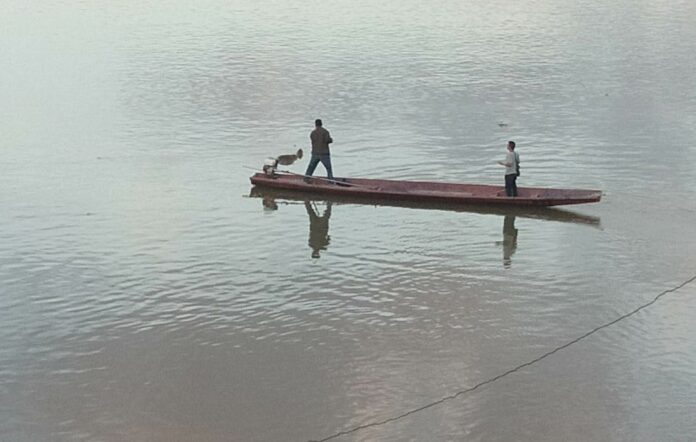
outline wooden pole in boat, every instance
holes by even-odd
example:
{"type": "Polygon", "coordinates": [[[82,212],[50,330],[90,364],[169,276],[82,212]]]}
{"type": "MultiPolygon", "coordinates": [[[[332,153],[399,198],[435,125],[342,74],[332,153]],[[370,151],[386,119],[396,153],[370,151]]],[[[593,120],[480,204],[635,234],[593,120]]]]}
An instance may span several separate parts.
{"type": "Polygon", "coordinates": [[[369,187],[367,186],[361,185],[338,180],[334,178],[335,179],[330,179],[326,178],[307,175],[303,174],[295,173],[290,171],[284,170],[277,170],[281,174],[287,174],[296,176],[300,176],[306,178],[318,180],[325,181],[336,184],[340,186],[359,187],[369,187]]]}
{"type": "MultiPolygon", "coordinates": [[[[285,174],[299,176],[312,179],[331,182],[341,186],[355,187],[362,188],[368,188],[373,189],[372,187],[359,184],[352,183],[344,181],[340,181],[335,179],[331,180],[327,178],[325,178],[296,173],[286,170],[278,170],[279,174],[285,174]]],[[[242,167],[258,172],[262,172],[261,170],[248,166],[242,166],[242,167]]]]}

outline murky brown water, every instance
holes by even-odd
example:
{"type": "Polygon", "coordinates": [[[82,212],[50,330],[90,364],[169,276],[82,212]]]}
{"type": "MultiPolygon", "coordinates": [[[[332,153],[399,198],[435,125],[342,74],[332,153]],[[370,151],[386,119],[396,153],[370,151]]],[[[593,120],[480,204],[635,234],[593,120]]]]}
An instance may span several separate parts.
{"type": "MultiPolygon", "coordinates": [[[[693,440],[696,405],[695,283],[684,286],[625,319],[529,365],[539,357],[631,311],[696,275],[696,94],[696,2],[447,1],[325,2],[215,1],[111,2],[47,1],[37,5],[5,0],[0,25],[0,226],[0,441],[299,441],[325,438],[363,425],[382,422],[455,395],[421,411],[344,435],[334,440],[630,441],[693,440]],[[500,183],[505,141],[515,139],[522,159],[520,185],[602,188],[603,202],[566,210],[519,211],[330,200],[251,191],[246,166],[259,167],[265,157],[306,147],[313,120],[320,116],[332,134],[335,173],[345,176],[500,183]]],[[[301,173],[307,158],[289,168],[301,173]]]]}

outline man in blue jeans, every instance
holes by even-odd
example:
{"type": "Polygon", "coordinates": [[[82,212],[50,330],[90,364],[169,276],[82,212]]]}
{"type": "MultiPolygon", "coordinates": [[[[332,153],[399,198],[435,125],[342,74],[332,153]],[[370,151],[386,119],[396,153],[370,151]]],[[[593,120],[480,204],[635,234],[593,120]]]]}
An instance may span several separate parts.
{"type": "Polygon", "coordinates": [[[310,181],[308,177],[312,176],[319,162],[323,164],[327,171],[328,180],[334,180],[330,156],[329,146],[333,141],[328,130],[323,127],[322,119],[315,119],[315,129],[311,132],[310,137],[312,145],[312,155],[305,174],[305,181],[308,182],[310,181]]]}

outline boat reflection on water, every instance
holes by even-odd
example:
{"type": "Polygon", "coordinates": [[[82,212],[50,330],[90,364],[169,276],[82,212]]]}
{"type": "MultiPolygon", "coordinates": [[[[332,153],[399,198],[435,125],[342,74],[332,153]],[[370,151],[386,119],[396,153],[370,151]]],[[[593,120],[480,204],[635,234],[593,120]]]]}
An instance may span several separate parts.
{"type": "Polygon", "coordinates": [[[288,201],[318,201],[331,202],[335,204],[360,204],[365,205],[398,207],[418,209],[451,211],[498,215],[570,223],[583,224],[600,228],[600,218],[577,213],[564,209],[544,207],[507,207],[491,205],[478,205],[455,203],[447,203],[424,201],[418,202],[368,198],[345,197],[325,194],[278,189],[274,189],[254,186],[250,192],[250,197],[262,198],[270,204],[276,204],[275,200],[288,201]]]}
{"type": "Polygon", "coordinates": [[[500,215],[504,217],[503,224],[503,240],[495,243],[503,248],[503,265],[508,269],[511,265],[511,259],[517,248],[518,230],[515,226],[516,217],[552,221],[582,224],[600,228],[600,218],[576,213],[562,209],[540,207],[536,208],[508,207],[438,203],[428,202],[416,202],[351,198],[332,196],[302,192],[255,187],[251,188],[250,197],[261,198],[264,210],[277,210],[279,201],[287,203],[304,203],[310,222],[309,245],[312,250],[311,258],[319,258],[321,251],[326,250],[330,242],[329,227],[332,205],[337,204],[366,204],[376,206],[386,206],[419,209],[451,211],[500,215]],[[325,207],[321,216],[315,202],[325,202],[325,207]]]}

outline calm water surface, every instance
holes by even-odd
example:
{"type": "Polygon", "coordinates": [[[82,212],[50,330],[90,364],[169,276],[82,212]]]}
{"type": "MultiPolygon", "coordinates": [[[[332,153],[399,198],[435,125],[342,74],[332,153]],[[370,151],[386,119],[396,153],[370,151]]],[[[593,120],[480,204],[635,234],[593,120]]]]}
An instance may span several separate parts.
{"type": "MultiPolygon", "coordinates": [[[[696,275],[696,3],[689,1],[439,1],[205,1],[117,2],[1,0],[0,27],[0,343],[0,441],[305,441],[391,418],[499,376],[633,310],[696,275]],[[501,184],[505,141],[515,139],[522,159],[521,186],[596,187],[605,191],[603,202],[562,211],[535,212],[371,204],[251,192],[246,166],[259,167],[265,157],[306,148],[313,120],[320,116],[331,133],[337,175],[501,184]]],[[[693,440],[696,433],[696,286],[694,282],[666,295],[647,308],[533,364],[465,394],[391,422],[352,432],[334,440],[628,441],[693,440]]],[[[307,158],[289,168],[301,173],[307,158]]]]}

